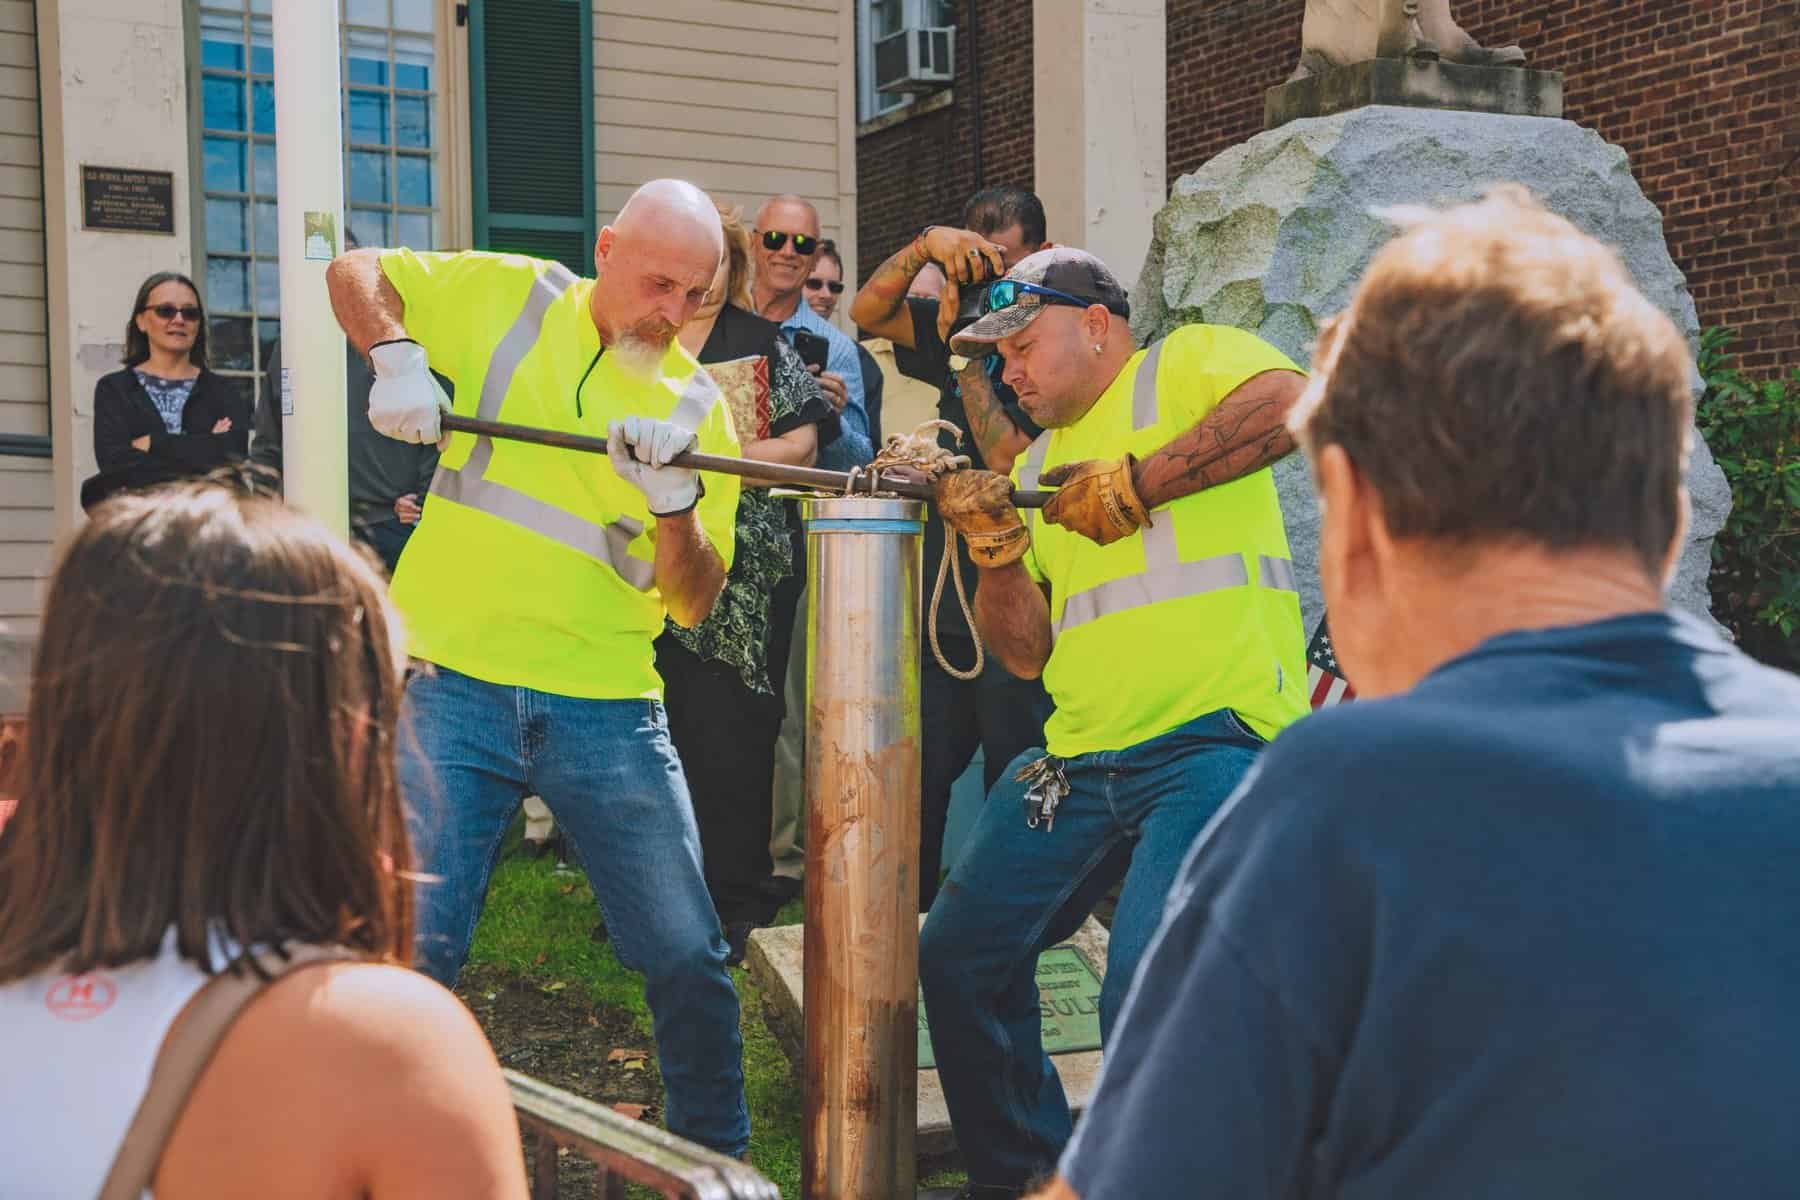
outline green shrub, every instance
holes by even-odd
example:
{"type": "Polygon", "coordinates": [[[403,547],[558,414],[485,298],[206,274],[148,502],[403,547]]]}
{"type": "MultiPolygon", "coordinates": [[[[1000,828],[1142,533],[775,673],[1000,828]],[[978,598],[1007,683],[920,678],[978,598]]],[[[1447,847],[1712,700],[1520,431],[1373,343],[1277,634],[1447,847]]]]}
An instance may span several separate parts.
{"type": "Polygon", "coordinates": [[[1800,369],[1770,380],[1749,379],[1733,364],[1729,351],[1734,334],[1726,328],[1704,330],[1697,364],[1706,387],[1697,409],[1698,426],[1729,483],[1733,500],[1732,513],[1714,543],[1710,584],[1716,617],[1732,631],[1745,651],[1770,664],[1800,672],[1800,369]]]}

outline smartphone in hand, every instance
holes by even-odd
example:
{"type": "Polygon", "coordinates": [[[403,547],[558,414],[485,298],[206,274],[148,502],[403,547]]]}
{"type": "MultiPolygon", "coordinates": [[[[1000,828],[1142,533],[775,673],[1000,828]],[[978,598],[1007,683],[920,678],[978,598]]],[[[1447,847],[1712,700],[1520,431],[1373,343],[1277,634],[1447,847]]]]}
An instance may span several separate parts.
{"type": "Polygon", "coordinates": [[[829,353],[829,341],[824,337],[804,329],[797,329],[792,332],[792,345],[802,362],[821,371],[827,368],[829,353]]]}

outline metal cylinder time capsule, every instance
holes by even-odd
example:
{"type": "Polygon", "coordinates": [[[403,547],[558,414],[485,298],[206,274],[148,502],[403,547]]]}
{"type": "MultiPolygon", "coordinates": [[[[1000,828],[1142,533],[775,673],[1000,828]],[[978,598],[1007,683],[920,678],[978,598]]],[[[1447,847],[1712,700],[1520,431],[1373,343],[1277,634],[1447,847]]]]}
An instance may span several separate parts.
{"type": "Polygon", "coordinates": [[[802,1193],[808,1200],[887,1200],[914,1195],[917,1071],[917,929],[920,779],[920,541],[924,505],[913,499],[831,498],[802,501],[807,546],[806,913],[804,952],[804,1109],[802,1193]]]}

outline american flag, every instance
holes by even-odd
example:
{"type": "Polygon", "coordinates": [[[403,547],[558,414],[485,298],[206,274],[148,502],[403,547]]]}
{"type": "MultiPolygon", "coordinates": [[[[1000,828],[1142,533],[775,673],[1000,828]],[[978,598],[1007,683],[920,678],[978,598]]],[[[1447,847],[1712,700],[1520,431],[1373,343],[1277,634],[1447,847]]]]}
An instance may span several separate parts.
{"type": "Polygon", "coordinates": [[[1322,619],[1307,650],[1309,691],[1312,709],[1318,710],[1354,699],[1355,693],[1348,681],[1341,675],[1328,630],[1326,621],[1322,619]]]}

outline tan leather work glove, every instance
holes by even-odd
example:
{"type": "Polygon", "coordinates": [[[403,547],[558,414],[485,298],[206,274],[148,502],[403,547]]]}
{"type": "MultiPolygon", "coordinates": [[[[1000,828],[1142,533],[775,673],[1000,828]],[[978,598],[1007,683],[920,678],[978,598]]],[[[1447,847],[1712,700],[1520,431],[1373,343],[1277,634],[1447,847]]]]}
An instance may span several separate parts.
{"type": "Polygon", "coordinates": [[[1129,453],[1116,461],[1086,460],[1064,464],[1042,472],[1040,483],[1059,488],[1042,510],[1045,520],[1080,534],[1101,545],[1107,545],[1152,524],[1148,512],[1137,495],[1131,474],[1136,461],[1129,453]]]}
{"type": "Polygon", "coordinates": [[[1017,510],[1011,503],[1012,486],[1008,477],[989,471],[962,470],[946,473],[934,484],[934,501],[943,520],[965,538],[972,559],[978,567],[993,568],[1017,561],[1029,547],[1029,534],[1017,510]]]}

